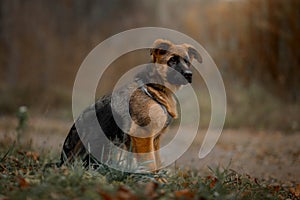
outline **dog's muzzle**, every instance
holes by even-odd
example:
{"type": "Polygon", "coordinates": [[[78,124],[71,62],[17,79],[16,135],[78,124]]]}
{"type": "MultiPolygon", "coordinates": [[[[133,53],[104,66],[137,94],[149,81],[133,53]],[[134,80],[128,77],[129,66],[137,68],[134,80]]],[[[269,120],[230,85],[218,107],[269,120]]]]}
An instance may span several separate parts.
{"type": "Polygon", "coordinates": [[[167,73],[167,79],[171,84],[180,85],[185,85],[189,83],[192,83],[192,71],[188,69],[184,70],[178,70],[174,69],[176,70],[172,70],[167,73]]]}
{"type": "Polygon", "coordinates": [[[193,76],[192,71],[188,70],[184,70],[182,73],[182,74],[184,77],[188,82],[188,83],[192,83],[192,74],[193,76]]]}

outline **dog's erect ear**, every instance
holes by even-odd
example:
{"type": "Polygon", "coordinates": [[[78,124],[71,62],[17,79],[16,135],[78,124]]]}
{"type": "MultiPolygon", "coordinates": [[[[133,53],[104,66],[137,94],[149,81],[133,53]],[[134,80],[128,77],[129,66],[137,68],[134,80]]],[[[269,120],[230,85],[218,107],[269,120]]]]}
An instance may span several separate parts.
{"type": "Polygon", "coordinates": [[[191,59],[191,60],[196,59],[199,63],[203,63],[201,62],[203,61],[201,56],[200,54],[192,45],[184,44],[185,48],[186,48],[191,59]]]}
{"type": "Polygon", "coordinates": [[[151,49],[150,50],[150,54],[152,55],[153,59],[154,63],[155,61],[157,56],[163,55],[167,53],[168,50],[172,44],[170,41],[161,39],[157,39],[153,44],[153,48],[151,49]]]}

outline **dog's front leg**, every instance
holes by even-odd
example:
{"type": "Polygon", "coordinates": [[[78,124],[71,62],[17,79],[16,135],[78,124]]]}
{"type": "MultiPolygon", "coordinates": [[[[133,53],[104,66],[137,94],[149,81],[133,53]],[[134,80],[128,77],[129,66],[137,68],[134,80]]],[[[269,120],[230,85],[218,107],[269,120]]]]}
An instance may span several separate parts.
{"type": "Polygon", "coordinates": [[[154,142],[154,146],[155,156],[157,171],[161,166],[161,162],[159,148],[160,150],[160,135],[159,135],[155,137],[154,142]]]}
{"type": "Polygon", "coordinates": [[[131,136],[132,151],[135,153],[137,153],[136,158],[139,166],[147,168],[145,169],[147,170],[154,171],[157,169],[154,151],[154,141],[153,143],[154,137],[142,138],[131,136]]]}

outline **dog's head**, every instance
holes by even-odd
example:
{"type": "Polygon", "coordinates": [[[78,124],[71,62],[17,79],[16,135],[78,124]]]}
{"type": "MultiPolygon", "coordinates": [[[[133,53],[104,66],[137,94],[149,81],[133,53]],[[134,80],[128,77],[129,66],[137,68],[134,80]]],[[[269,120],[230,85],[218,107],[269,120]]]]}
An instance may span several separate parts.
{"type": "Polygon", "coordinates": [[[200,63],[202,63],[202,58],[197,50],[193,46],[186,44],[176,45],[166,40],[159,39],[154,42],[153,47],[150,51],[152,58],[152,63],[158,63],[161,67],[158,68],[159,74],[163,76],[169,83],[178,86],[187,84],[192,82],[192,78],[191,63],[194,58],[200,63]]]}

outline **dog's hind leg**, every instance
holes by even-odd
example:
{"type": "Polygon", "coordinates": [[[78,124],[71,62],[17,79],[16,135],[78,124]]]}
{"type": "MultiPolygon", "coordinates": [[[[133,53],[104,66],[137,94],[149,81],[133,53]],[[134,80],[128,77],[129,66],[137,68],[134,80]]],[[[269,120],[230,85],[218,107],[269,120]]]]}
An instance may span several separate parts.
{"type": "Polygon", "coordinates": [[[80,138],[76,129],[75,124],[74,124],[71,129],[63,145],[63,150],[61,154],[61,161],[60,165],[65,164],[73,163],[76,157],[80,157],[83,159],[87,154],[87,152],[80,138]]]}

